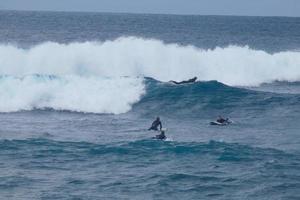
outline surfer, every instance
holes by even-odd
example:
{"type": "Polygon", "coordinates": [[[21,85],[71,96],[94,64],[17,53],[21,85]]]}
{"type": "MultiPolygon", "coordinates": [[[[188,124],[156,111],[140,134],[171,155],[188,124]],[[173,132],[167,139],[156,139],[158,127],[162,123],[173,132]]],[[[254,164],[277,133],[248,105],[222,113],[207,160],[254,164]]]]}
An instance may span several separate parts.
{"type": "Polygon", "coordinates": [[[181,84],[192,83],[196,82],[197,78],[198,77],[193,77],[195,78],[192,78],[188,80],[181,81],[179,82],[171,80],[170,82],[174,83],[175,84],[181,84]]]}
{"type": "Polygon", "coordinates": [[[228,125],[232,123],[232,121],[228,118],[224,119],[223,117],[219,116],[218,115],[218,119],[215,121],[210,122],[210,125],[219,125],[223,126],[224,125],[228,125]]]}
{"type": "Polygon", "coordinates": [[[229,118],[225,119],[222,117],[220,115],[216,121],[220,123],[223,123],[229,120],[227,119],[229,118]]]}
{"type": "Polygon", "coordinates": [[[153,130],[158,131],[158,127],[160,127],[159,130],[163,129],[162,128],[162,124],[159,117],[157,117],[153,122],[151,126],[148,130],[153,130]]]}

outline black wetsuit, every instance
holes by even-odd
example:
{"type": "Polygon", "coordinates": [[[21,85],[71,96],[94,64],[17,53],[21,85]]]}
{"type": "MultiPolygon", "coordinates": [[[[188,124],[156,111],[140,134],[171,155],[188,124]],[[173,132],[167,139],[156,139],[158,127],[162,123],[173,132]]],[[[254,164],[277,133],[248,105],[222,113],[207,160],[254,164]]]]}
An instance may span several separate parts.
{"type": "Polygon", "coordinates": [[[222,123],[226,122],[226,120],[222,118],[221,118],[217,120],[217,122],[222,123]]]}
{"type": "Polygon", "coordinates": [[[173,81],[169,81],[175,84],[181,84],[192,83],[196,81],[197,77],[194,77],[194,78],[187,80],[179,82],[175,81],[171,80],[173,81]]]}
{"type": "Polygon", "coordinates": [[[152,124],[150,128],[147,130],[153,130],[158,131],[158,126],[160,126],[160,131],[162,128],[162,124],[160,120],[158,119],[156,119],[152,124]]]}
{"type": "Polygon", "coordinates": [[[156,137],[154,138],[162,140],[166,139],[166,137],[164,133],[165,132],[161,132],[161,134],[160,135],[156,135],[156,137]]]}

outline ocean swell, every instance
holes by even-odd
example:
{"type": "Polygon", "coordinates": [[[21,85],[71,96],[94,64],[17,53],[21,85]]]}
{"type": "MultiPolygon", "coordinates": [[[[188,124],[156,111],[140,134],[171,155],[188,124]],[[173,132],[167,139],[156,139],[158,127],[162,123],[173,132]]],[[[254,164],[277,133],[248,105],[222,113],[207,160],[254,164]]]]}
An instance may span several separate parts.
{"type": "MultiPolygon", "coordinates": [[[[270,83],[276,81],[286,81],[291,82],[300,81],[300,53],[288,51],[271,54],[261,50],[254,50],[247,47],[230,46],[225,48],[219,48],[206,50],[197,48],[193,46],[182,46],[175,44],[166,44],[158,40],[145,39],[133,37],[125,37],[111,41],[62,44],[51,42],[43,43],[28,49],[19,48],[12,45],[0,45],[0,112],[11,112],[23,110],[42,109],[49,108],[57,110],[67,110],[80,112],[107,113],[118,114],[128,112],[134,104],[146,97],[143,102],[147,102],[154,93],[143,96],[146,92],[144,77],[150,77],[159,81],[182,80],[197,76],[198,80],[205,81],[215,80],[230,86],[257,86],[263,83],[270,83]]],[[[168,96],[180,100],[180,106],[196,104],[202,96],[204,87],[190,88],[186,90],[170,90],[183,95],[192,91],[193,96],[198,96],[185,104],[181,103],[184,98],[172,95],[168,96]],[[201,93],[200,97],[196,92],[201,93]]],[[[211,82],[206,92],[220,88],[227,88],[211,82]]],[[[169,90],[160,94],[163,96],[156,96],[156,100],[161,99],[169,90]]],[[[154,92],[152,88],[148,88],[147,93],[154,92]]],[[[164,88],[154,86],[160,90],[164,88]]]]}

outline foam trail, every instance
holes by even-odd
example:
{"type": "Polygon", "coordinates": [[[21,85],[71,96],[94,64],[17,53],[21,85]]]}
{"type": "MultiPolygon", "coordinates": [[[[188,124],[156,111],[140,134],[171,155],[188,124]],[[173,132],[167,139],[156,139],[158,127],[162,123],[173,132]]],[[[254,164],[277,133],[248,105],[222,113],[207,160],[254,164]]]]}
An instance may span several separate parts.
{"type": "Polygon", "coordinates": [[[144,91],[143,79],[139,78],[109,78],[81,77],[72,75],[68,75],[60,77],[50,76],[43,76],[31,75],[23,77],[5,76],[0,77],[0,112],[10,112],[24,110],[51,108],[57,110],[66,110],[82,112],[101,113],[109,113],[118,114],[126,112],[131,109],[131,105],[139,100],[144,91]]]}
{"type": "Polygon", "coordinates": [[[33,74],[42,74],[65,75],[118,77],[123,76],[149,76],[163,81],[167,81],[171,79],[180,80],[196,76],[201,80],[216,80],[232,86],[256,86],[262,83],[272,82],[276,80],[283,81],[300,81],[300,52],[281,52],[272,54],[259,50],[255,50],[244,47],[230,46],[226,48],[218,48],[211,50],[205,50],[190,46],[179,46],[175,44],[165,44],[160,41],[131,37],[127,38],[120,38],[113,41],[61,44],[49,42],[38,45],[28,49],[23,49],[8,45],[0,45],[0,74],[20,75],[33,74]]]}

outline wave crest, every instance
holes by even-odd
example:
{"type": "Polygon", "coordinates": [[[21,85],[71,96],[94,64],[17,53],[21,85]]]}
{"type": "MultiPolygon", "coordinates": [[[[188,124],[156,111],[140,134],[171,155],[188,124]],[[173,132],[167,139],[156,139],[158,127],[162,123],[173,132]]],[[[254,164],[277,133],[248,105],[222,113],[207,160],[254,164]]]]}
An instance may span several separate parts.
{"type": "Polygon", "coordinates": [[[180,46],[176,44],[165,44],[161,41],[131,37],[120,38],[113,41],[61,44],[50,42],[44,43],[27,49],[23,49],[8,45],[0,45],[0,74],[21,75],[36,74],[72,75],[87,76],[94,75],[110,77],[131,76],[145,76],[154,78],[161,81],[176,80],[186,79],[195,76],[204,81],[215,80],[233,86],[254,86],[264,83],[276,81],[300,81],[300,52],[293,52],[289,51],[270,54],[261,50],[254,50],[247,47],[230,46],[225,48],[218,48],[211,50],[205,50],[190,46],[180,46]]]}
{"type": "Polygon", "coordinates": [[[216,80],[231,86],[255,86],[265,83],[276,81],[300,81],[300,52],[282,52],[270,54],[261,50],[254,50],[247,47],[232,46],[207,50],[200,49],[192,46],[182,46],[175,44],[166,44],[158,40],[145,39],[133,37],[127,37],[111,41],[62,44],[51,42],[43,43],[28,49],[24,49],[9,45],[0,45],[0,112],[10,112],[22,110],[42,109],[49,108],[57,110],[66,110],[82,112],[105,113],[124,113],[130,110],[133,104],[139,101],[145,92],[145,85],[142,78],[135,77],[151,77],[160,81],[181,80],[196,76],[203,81],[216,80]]]}

